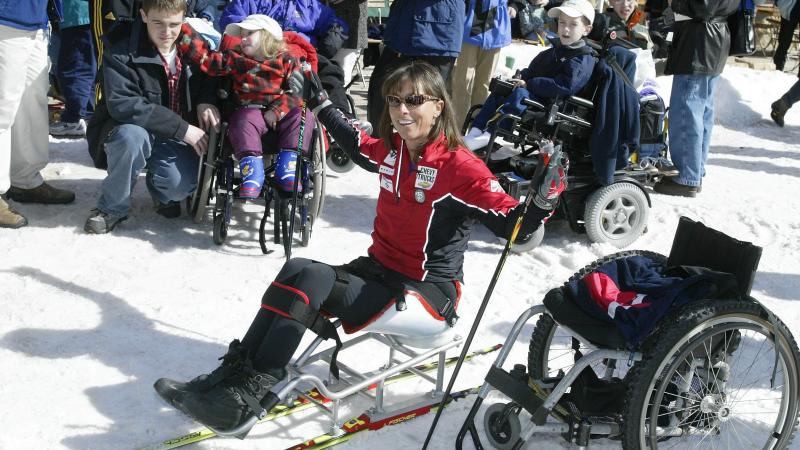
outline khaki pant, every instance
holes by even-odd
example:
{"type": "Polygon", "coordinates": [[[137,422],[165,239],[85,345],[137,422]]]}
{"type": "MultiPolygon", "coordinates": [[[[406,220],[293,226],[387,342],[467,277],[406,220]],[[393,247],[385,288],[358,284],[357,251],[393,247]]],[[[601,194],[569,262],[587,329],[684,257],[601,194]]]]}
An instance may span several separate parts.
{"type": "Polygon", "coordinates": [[[484,103],[489,93],[489,84],[500,55],[500,49],[484,49],[464,42],[459,56],[456,61],[453,71],[452,86],[452,102],[458,125],[462,125],[469,109],[472,105],[484,103]]]}
{"type": "Polygon", "coordinates": [[[47,165],[49,158],[49,141],[47,95],[49,85],[48,74],[49,63],[47,52],[48,44],[44,30],[27,31],[0,25],[0,193],[5,193],[11,184],[19,188],[28,189],[39,186],[43,181],[40,171],[47,165]]]}

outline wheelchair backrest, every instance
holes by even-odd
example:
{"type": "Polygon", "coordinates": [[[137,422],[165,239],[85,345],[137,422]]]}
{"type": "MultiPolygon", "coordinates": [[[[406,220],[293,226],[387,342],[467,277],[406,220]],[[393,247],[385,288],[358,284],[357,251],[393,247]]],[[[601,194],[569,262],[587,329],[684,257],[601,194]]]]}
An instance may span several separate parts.
{"type": "Polygon", "coordinates": [[[762,248],[751,243],[738,240],[686,217],[682,216],[679,222],[668,259],[667,266],[677,266],[681,265],[705,267],[717,271],[730,273],[734,275],[738,283],[740,292],[749,295],[762,252],[762,248]]]}

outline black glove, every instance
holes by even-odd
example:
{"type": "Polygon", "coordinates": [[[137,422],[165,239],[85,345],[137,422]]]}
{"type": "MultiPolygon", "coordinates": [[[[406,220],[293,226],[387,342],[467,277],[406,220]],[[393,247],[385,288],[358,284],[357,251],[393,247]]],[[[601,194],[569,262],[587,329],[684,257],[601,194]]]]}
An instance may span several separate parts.
{"type": "Polygon", "coordinates": [[[332,104],[329,99],[327,93],[323,87],[321,81],[317,75],[309,69],[304,71],[305,81],[303,93],[303,97],[309,107],[315,115],[317,114],[320,109],[332,104]]]}
{"type": "Polygon", "coordinates": [[[277,125],[278,120],[277,113],[272,109],[267,109],[263,114],[264,119],[266,124],[269,129],[275,130],[277,125]]]}

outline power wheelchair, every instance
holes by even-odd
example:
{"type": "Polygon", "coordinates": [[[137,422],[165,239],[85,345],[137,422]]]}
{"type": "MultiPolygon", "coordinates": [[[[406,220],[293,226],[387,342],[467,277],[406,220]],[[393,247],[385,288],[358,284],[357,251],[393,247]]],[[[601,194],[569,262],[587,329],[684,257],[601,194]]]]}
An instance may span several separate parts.
{"type": "MultiPolygon", "coordinates": [[[[619,248],[629,245],[645,232],[652,203],[646,187],[654,184],[664,175],[652,166],[634,163],[636,155],[618,165],[610,184],[601,183],[596,173],[589,147],[598,93],[597,75],[593,75],[593,79],[580,95],[557,99],[548,105],[528,99],[522,101],[528,107],[522,115],[505,114],[497,116],[494,123],[505,125],[493,127],[487,147],[476,150],[496,176],[506,192],[518,199],[525,194],[536,166],[539,141],[545,138],[560,143],[570,162],[568,173],[568,188],[562,195],[555,217],[566,218],[573,232],[586,233],[593,242],[608,243],[619,248]]],[[[666,156],[668,145],[666,130],[666,110],[661,100],[655,96],[640,97],[640,119],[642,134],[639,144],[657,146],[661,156],[666,156]]],[[[539,245],[544,235],[544,227],[540,227],[526,242],[515,242],[514,251],[525,252],[539,245]]],[[[496,77],[490,84],[490,91],[507,96],[515,86],[509,82],[496,77]]],[[[482,105],[474,105],[469,111],[461,132],[466,133],[482,105]]]]}
{"type": "Polygon", "coordinates": [[[800,399],[800,353],[791,332],[771,311],[749,295],[762,248],[735,239],[682,216],[668,257],[646,251],[624,251],[593,262],[572,276],[569,281],[582,279],[606,264],[638,254],[664,267],[696,266],[733,274],[736,295],[696,298],[668,312],[641,344],[632,348],[614,324],[589,315],[562,287],[549,291],[541,305],[531,307],[519,316],[495,361],[457,437],[456,448],[460,450],[468,433],[478,450],[483,448],[475,419],[484,400],[495,390],[511,400],[491,404],[483,414],[484,433],[492,449],[523,449],[535,433],[557,433],[580,449],[587,448],[592,438],[619,440],[623,449],[746,448],[782,449],[788,446],[796,429],[800,399]],[[539,317],[530,339],[527,365],[518,364],[508,371],[502,367],[526,322],[535,316],[539,317]]]}

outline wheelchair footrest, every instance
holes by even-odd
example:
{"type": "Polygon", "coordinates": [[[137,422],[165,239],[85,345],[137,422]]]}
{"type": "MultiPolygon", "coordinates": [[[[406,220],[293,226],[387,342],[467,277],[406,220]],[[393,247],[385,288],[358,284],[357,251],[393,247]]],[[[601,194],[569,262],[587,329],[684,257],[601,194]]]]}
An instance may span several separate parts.
{"type": "Polygon", "coordinates": [[[533,414],[542,406],[543,400],[532,391],[525,379],[521,380],[517,377],[496,366],[492,366],[486,376],[485,381],[521,406],[530,413],[533,414]]]}

